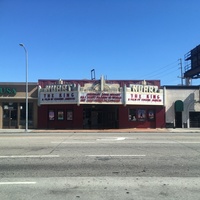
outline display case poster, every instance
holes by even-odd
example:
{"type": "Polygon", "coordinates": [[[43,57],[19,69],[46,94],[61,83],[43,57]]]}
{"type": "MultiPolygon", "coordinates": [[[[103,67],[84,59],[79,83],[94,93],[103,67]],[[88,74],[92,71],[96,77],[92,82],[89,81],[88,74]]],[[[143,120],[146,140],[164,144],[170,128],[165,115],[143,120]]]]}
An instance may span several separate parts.
{"type": "Polygon", "coordinates": [[[64,112],[62,111],[58,111],[58,120],[63,120],[64,118],[64,112]]]}
{"type": "Polygon", "coordinates": [[[146,117],[146,110],[140,109],[138,111],[138,120],[141,121],[145,121],[146,117]]]}
{"type": "Polygon", "coordinates": [[[73,120],[73,112],[71,111],[67,111],[67,120],[73,120]]]}
{"type": "Polygon", "coordinates": [[[55,115],[53,110],[49,110],[49,120],[51,121],[55,119],[55,115]]]}
{"type": "Polygon", "coordinates": [[[148,116],[149,120],[153,121],[155,118],[154,110],[149,110],[148,112],[148,116]]]}

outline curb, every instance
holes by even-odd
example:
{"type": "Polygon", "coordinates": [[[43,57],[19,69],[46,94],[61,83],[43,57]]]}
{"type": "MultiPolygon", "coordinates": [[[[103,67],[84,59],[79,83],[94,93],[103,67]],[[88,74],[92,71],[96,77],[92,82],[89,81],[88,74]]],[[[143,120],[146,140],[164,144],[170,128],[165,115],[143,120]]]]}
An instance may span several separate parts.
{"type": "MultiPolygon", "coordinates": [[[[80,129],[72,130],[54,129],[50,129],[52,130],[46,129],[32,129],[28,130],[28,133],[200,133],[200,129],[199,128],[195,128],[191,129],[187,128],[183,129],[184,128],[172,129],[165,129],[167,128],[161,129],[152,129],[148,128],[146,129],[132,128],[130,129],[80,129]]],[[[27,132],[23,129],[0,129],[0,134],[7,134],[21,133],[25,133],[27,132]]]]}

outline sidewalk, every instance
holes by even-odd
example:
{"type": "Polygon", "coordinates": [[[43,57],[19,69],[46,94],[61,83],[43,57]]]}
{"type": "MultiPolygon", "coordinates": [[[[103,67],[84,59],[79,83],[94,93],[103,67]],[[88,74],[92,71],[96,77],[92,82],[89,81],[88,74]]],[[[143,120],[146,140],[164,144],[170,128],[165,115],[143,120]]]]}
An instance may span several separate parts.
{"type": "MultiPolygon", "coordinates": [[[[28,132],[31,133],[71,133],[113,133],[141,133],[163,133],[200,133],[200,128],[181,128],[169,129],[165,128],[161,129],[162,128],[156,129],[151,129],[149,128],[145,129],[135,128],[131,128],[129,129],[93,129],[85,130],[87,129],[71,130],[52,129],[51,130],[43,129],[29,129],[28,132]]],[[[0,129],[0,133],[25,133],[25,129],[0,129]]]]}

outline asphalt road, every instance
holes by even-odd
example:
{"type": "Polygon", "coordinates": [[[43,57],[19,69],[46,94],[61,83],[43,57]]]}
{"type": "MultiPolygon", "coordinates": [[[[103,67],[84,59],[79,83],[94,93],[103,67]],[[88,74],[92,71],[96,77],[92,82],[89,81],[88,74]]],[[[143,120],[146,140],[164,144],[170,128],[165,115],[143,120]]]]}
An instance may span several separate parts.
{"type": "Polygon", "coordinates": [[[34,199],[81,199],[94,200],[104,199],[108,200],[123,199],[137,200],[144,199],[185,199],[200,200],[200,133],[14,133],[12,134],[0,134],[0,199],[27,200],[34,199]]]}

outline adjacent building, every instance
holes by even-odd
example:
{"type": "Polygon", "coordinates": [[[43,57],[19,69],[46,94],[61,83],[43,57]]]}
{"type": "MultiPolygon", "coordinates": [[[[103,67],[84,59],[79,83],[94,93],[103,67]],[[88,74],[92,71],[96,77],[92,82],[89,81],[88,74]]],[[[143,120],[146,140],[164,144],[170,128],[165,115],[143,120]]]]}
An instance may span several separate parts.
{"type": "MultiPolygon", "coordinates": [[[[25,102],[26,96],[25,87],[25,83],[1,82],[0,85],[0,128],[2,129],[13,128],[11,129],[20,128],[24,129],[25,127],[26,109],[25,102]]],[[[28,92],[28,97],[29,101],[28,106],[29,110],[28,111],[29,116],[28,117],[29,121],[28,126],[29,124],[29,128],[37,128],[38,102],[38,88],[37,83],[29,83],[28,92]]]]}
{"type": "Polygon", "coordinates": [[[169,128],[195,128],[200,127],[200,86],[164,86],[165,101],[166,115],[166,127],[169,128]]]}

